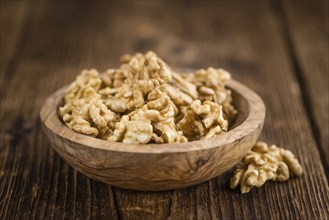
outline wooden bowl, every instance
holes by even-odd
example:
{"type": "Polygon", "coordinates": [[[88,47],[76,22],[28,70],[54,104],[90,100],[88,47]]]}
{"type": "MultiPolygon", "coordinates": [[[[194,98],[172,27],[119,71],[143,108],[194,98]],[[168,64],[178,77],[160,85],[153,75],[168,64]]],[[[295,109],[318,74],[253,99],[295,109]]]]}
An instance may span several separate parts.
{"type": "Polygon", "coordinates": [[[80,134],[64,125],[58,116],[58,106],[62,104],[65,88],[58,90],[45,101],[40,113],[43,128],[50,142],[57,153],[68,163],[77,170],[91,178],[117,187],[136,190],[149,191],[166,190],[187,187],[213,178],[228,170],[240,161],[251,148],[256,141],[262,128],[265,116],[265,105],[259,96],[242,84],[232,80],[226,84],[232,91],[235,106],[239,112],[237,118],[229,131],[216,137],[192,142],[175,144],[125,144],[117,142],[110,142],[80,134]]]}

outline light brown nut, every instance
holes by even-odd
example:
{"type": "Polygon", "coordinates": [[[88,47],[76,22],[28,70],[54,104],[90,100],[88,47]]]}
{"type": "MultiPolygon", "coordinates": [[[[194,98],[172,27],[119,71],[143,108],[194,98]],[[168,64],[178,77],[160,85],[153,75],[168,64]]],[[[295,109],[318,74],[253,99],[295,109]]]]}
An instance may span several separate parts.
{"type": "Polygon", "coordinates": [[[164,142],[163,138],[159,137],[156,133],[153,133],[152,136],[152,141],[155,143],[159,144],[163,144],[164,142]]]}
{"type": "Polygon", "coordinates": [[[124,115],[119,122],[116,123],[114,131],[112,135],[108,137],[108,141],[117,142],[121,142],[123,140],[125,133],[127,129],[126,126],[126,122],[130,121],[129,120],[129,116],[125,115],[124,115]]]}
{"type": "MultiPolygon", "coordinates": [[[[96,136],[100,135],[99,138],[100,138],[112,131],[108,130],[113,128],[116,120],[118,120],[117,115],[110,110],[104,105],[100,99],[101,96],[97,93],[94,87],[90,86],[83,89],[83,93],[79,97],[75,97],[68,102],[62,107],[60,109],[60,114],[63,115],[63,120],[66,125],[78,132],[84,134],[92,136],[96,136]]],[[[96,73],[92,71],[91,75],[96,75],[96,73]]],[[[80,77],[80,84],[84,83],[80,77]]]]}
{"type": "Polygon", "coordinates": [[[225,83],[226,82],[231,79],[231,75],[226,71],[222,69],[217,69],[210,67],[207,69],[200,69],[195,72],[196,77],[195,75],[197,81],[204,83],[207,87],[214,88],[223,86],[225,83]]]}
{"type": "Polygon", "coordinates": [[[163,105],[157,105],[156,99],[150,102],[142,108],[134,111],[129,114],[131,120],[142,121],[153,124],[154,129],[152,130],[157,133],[152,135],[153,141],[157,143],[172,143],[185,142],[188,140],[182,134],[182,132],[178,131],[173,119],[173,113],[168,113],[173,111],[168,108],[163,103],[159,103],[163,105]]]}
{"type": "Polygon", "coordinates": [[[110,96],[111,98],[114,94],[115,96],[118,92],[118,88],[116,88],[106,87],[98,91],[98,95],[99,94],[106,97],[110,96]]]}
{"type": "Polygon", "coordinates": [[[194,140],[200,139],[201,138],[203,133],[204,133],[205,128],[204,128],[202,123],[198,120],[200,120],[196,114],[191,110],[188,110],[182,119],[177,123],[177,127],[183,132],[184,136],[188,138],[189,141],[194,140]]]}
{"type": "Polygon", "coordinates": [[[226,71],[222,69],[215,69],[211,67],[210,68],[197,70],[195,73],[195,77],[190,77],[191,82],[198,86],[199,98],[202,101],[209,100],[217,103],[223,106],[223,110],[225,118],[232,121],[236,114],[236,111],[232,104],[232,100],[231,91],[225,88],[225,83],[232,78],[231,77],[230,74],[226,71]]]}
{"type": "Polygon", "coordinates": [[[216,136],[224,131],[222,129],[221,127],[217,125],[218,126],[215,126],[209,129],[209,130],[204,137],[205,138],[210,138],[216,136]]]}
{"type": "Polygon", "coordinates": [[[125,123],[127,129],[122,142],[125,143],[139,143],[143,144],[147,143],[151,140],[153,132],[153,128],[150,122],[144,121],[130,121],[125,123]]]}
{"type": "Polygon", "coordinates": [[[194,99],[197,99],[198,97],[197,87],[192,83],[188,81],[183,79],[180,75],[174,72],[172,73],[173,79],[173,85],[182,91],[187,94],[194,99]]]}
{"type": "Polygon", "coordinates": [[[101,81],[99,73],[94,69],[90,69],[92,70],[83,70],[80,75],[78,75],[75,82],[71,84],[71,85],[68,90],[69,95],[71,93],[73,93],[76,97],[77,98],[81,98],[81,97],[84,93],[85,89],[89,88],[93,88],[96,91],[98,91],[101,85],[101,81]]]}
{"type": "Polygon", "coordinates": [[[121,141],[124,143],[139,143],[143,144],[147,143],[151,140],[153,133],[153,128],[151,124],[151,120],[157,120],[159,113],[155,110],[139,109],[132,112],[128,115],[123,116],[120,122],[117,122],[114,130],[113,135],[108,138],[109,141],[121,141]]]}
{"type": "Polygon", "coordinates": [[[142,120],[146,121],[155,122],[159,121],[160,113],[156,110],[151,109],[147,109],[147,106],[144,106],[146,107],[134,111],[128,114],[132,120],[142,120]]]}
{"type": "Polygon", "coordinates": [[[91,101],[89,105],[89,115],[90,117],[98,128],[103,128],[108,127],[110,122],[113,122],[117,121],[117,117],[115,113],[110,110],[105,106],[101,100],[95,99],[91,101]]]}
{"type": "Polygon", "coordinates": [[[173,102],[177,105],[186,105],[190,104],[193,100],[190,96],[176,88],[168,84],[164,84],[160,89],[168,95],[173,102]]]}
{"type": "Polygon", "coordinates": [[[90,123],[86,120],[82,118],[78,117],[74,119],[70,125],[72,128],[74,130],[78,132],[83,134],[88,135],[95,137],[97,136],[99,132],[98,131],[96,128],[90,126],[90,123]]]}
{"type": "Polygon", "coordinates": [[[278,166],[276,174],[274,179],[272,180],[278,181],[282,181],[280,182],[288,180],[290,175],[288,166],[283,162],[279,161],[281,162],[278,162],[278,166]]]}
{"type": "Polygon", "coordinates": [[[210,113],[211,109],[210,110],[210,105],[202,105],[201,101],[199,100],[195,100],[190,104],[190,108],[198,115],[206,115],[210,113]]]}
{"type": "Polygon", "coordinates": [[[223,131],[227,131],[228,127],[228,121],[224,119],[221,105],[218,104],[210,101],[205,101],[202,105],[200,100],[194,100],[190,105],[191,109],[199,116],[201,117],[205,127],[208,129],[211,127],[216,124],[220,125],[220,126],[223,131]]]}
{"type": "Polygon", "coordinates": [[[298,176],[302,174],[302,169],[298,161],[295,157],[290,151],[279,148],[274,145],[269,147],[266,143],[262,142],[258,142],[252,149],[245,157],[242,162],[239,168],[235,171],[233,176],[231,179],[230,187],[233,189],[240,185],[240,189],[241,193],[246,193],[250,191],[254,186],[258,187],[262,186],[265,182],[269,180],[278,181],[284,181],[288,180],[290,176],[290,172],[298,176]]]}
{"type": "Polygon", "coordinates": [[[202,87],[199,87],[198,91],[203,94],[208,95],[214,95],[215,93],[215,91],[211,88],[204,86],[200,86],[202,87]]]}
{"type": "Polygon", "coordinates": [[[188,110],[190,110],[190,109],[189,105],[179,105],[181,106],[177,106],[178,114],[176,114],[174,119],[176,126],[178,122],[184,117],[188,110]]]}
{"type": "MultiPolygon", "coordinates": [[[[159,122],[154,125],[154,128],[160,135],[159,139],[160,138],[162,143],[176,143],[187,142],[187,138],[182,135],[184,134],[180,131],[178,131],[173,120],[174,119],[167,119],[167,120],[159,122]]],[[[154,140],[157,141],[157,139],[154,140]]]]}
{"type": "Polygon", "coordinates": [[[110,98],[105,100],[105,105],[110,109],[115,112],[120,113],[122,113],[126,111],[127,109],[126,103],[124,99],[120,98],[112,97],[110,98]]]}
{"type": "Polygon", "coordinates": [[[59,110],[59,114],[63,117],[67,114],[71,114],[73,106],[73,102],[80,99],[90,99],[97,95],[96,91],[98,91],[101,85],[101,80],[97,71],[93,69],[91,70],[83,70],[80,75],[77,76],[75,81],[68,87],[67,92],[67,93],[64,98],[64,106],[60,107],[59,110]]]}
{"type": "Polygon", "coordinates": [[[171,118],[178,114],[178,109],[177,107],[167,94],[163,92],[159,89],[156,89],[149,93],[148,98],[148,102],[146,105],[148,109],[154,109],[160,112],[162,119],[171,118]]]}
{"type": "Polygon", "coordinates": [[[151,140],[153,133],[153,128],[151,124],[151,121],[156,119],[159,114],[157,111],[153,110],[142,109],[138,109],[128,115],[123,116],[120,122],[116,123],[115,129],[113,135],[109,137],[108,141],[121,141],[125,143],[143,143],[141,144],[147,143],[151,140]]]}
{"type": "Polygon", "coordinates": [[[245,173],[245,170],[240,168],[237,168],[234,172],[234,174],[232,178],[230,180],[230,188],[233,189],[234,189],[240,184],[245,173]]]}
{"type": "Polygon", "coordinates": [[[298,176],[302,175],[303,171],[303,170],[299,162],[296,158],[292,153],[292,152],[287,150],[283,150],[279,153],[281,153],[282,159],[285,164],[287,164],[287,165],[289,169],[294,175],[298,176]]]}
{"type": "Polygon", "coordinates": [[[103,83],[106,87],[112,87],[114,78],[114,75],[116,71],[112,69],[107,70],[104,74],[101,75],[101,79],[103,83]]]}
{"type": "Polygon", "coordinates": [[[117,88],[122,86],[123,85],[126,78],[127,78],[124,73],[122,69],[109,69],[104,73],[103,73],[100,77],[102,81],[103,87],[117,88]]]}
{"type": "Polygon", "coordinates": [[[132,110],[139,108],[145,104],[144,97],[153,90],[160,85],[168,82],[172,79],[172,74],[170,68],[160,59],[153,52],[149,52],[144,55],[138,54],[132,57],[127,57],[123,59],[128,62],[128,63],[123,66],[123,70],[127,78],[124,83],[120,88],[119,94],[127,100],[127,109],[132,110]]]}
{"type": "Polygon", "coordinates": [[[72,112],[72,104],[70,103],[66,103],[68,104],[63,105],[65,106],[59,107],[59,113],[62,118],[64,122],[68,121],[68,114],[69,116],[72,112]],[[63,118],[66,117],[66,119],[63,118]]]}

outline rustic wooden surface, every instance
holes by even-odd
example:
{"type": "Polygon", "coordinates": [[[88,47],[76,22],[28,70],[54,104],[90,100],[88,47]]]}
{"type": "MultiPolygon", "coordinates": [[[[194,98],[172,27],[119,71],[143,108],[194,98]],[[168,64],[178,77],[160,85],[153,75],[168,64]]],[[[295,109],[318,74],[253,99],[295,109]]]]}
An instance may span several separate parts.
{"type": "Polygon", "coordinates": [[[303,100],[317,145],[318,145],[321,158],[328,178],[329,172],[329,116],[328,112],[329,106],[329,86],[328,59],[329,55],[328,40],[329,27],[328,8],[328,2],[325,4],[293,4],[290,2],[285,2],[284,9],[286,13],[286,18],[288,22],[286,27],[290,35],[288,38],[291,52],[295,54],[292,60],[295,70],[298,74],[298,80],[304,89],[302,92],[304,98],[303,100]],[[315,59],[315,57],[323,57],[323,59],[315,59]]]}
{"type": "Polygon", "coordinates": [[[252,218],[263,219],[329,219],[328,165],[328,1],[292,1],[286,2],[274,1],[230,2],[226,1],[190,2],[113,2],[37,1],[33,2],[1,1],[0,66],[1,121],[0,164],[0,219],[52,218],[85,219],[232,219],[252,218]],[[264,100],[267,110],[267,116],[262,134],[260,139],[292,150],[300,160],[305,172],[303,176],[284,183],[266,183],[264,187],[254,190],[244,196],[229,188],[230,171],[210,181],[182,190],[146,193],[119,189],[91,180],[68,166],[52,149],[41,130],[39,112],[41,106],[47,96],[72,80],[81,69],[94,67],[102,71],[109,67],[117,66],[120,54],[153,49],[172,66],[197,68],[211,66],[222,67],[230,71],[235,79],[241,81],[257,92],[264,100]]]}

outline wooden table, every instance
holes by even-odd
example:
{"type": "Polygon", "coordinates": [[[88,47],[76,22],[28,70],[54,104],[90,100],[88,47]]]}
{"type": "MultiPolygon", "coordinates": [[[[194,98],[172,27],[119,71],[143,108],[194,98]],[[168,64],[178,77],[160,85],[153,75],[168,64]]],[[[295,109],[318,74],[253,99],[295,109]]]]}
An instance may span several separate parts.
{"type": "Polygon", "coordinates": [[[63,219],[234,219],[250,218],[265,219],[329,219],[329,199],[328,180],[329,174],[328,119],[328,1],[311,2],[303,1],[247,1],[231,2],[227,1],[189,2],[146,2],[98,1],[91,2],[59,1],[1,2],[1,73],[0,77],[1,113],[0,174],[0,219],[63,219]],[[267,108],[267,117],[260,139],[290,149],[300,160],[305,172],[303,176],[283,183],[271,182],[242,196],[237,190],[229,190],[229,180],[232,170],[210,181],[186,189],[163,192],[137,192],[115,188],[90,179],[71,168],[53,151],[40,127],[39,110],[45,98],[62,86],[72,81],[81,69],[94,67],[101,71],[120,65],[118,57],[125,53],[151,50],[155,51],[172,66],[198,68],[211,66],[224,68],[230,71],[234,78],[249,86],[263,98],[267,108]]]}

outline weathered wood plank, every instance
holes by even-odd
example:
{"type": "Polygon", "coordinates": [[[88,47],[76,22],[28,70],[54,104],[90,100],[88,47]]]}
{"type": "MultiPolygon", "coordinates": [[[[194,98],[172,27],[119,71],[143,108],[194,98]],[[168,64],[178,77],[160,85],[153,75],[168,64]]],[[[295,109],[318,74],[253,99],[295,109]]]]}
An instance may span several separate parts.
{"type": "MultiPolygon", "coordinates": [[[[282,218],[301,219],[329,218],[328,185],[303,104],[300,87],[295,75],[281,24],[268,2],[249,3],[205,2],[138,2],[78,2],[61,1],[41,3],[28,14],[28,28],[24,28],[24,40],[19,48],[20,56],[4,86],[5,92],[1,96],[4,104],[0,116],[2,131],[0,158],[0,219],[11,218],[60,218],[160,219],[167,218],[171,219],[252,218],[264,219],[269,218],[277,219],[282,218]],[[155,50],[172,66],[197,68],[211,66],[222,67],[232,72],[234,78],[243,82],[260,94],[267,107],[267,119],[261,139],[283,146],[293,151],[300,160],[306,172],[301,178],[294,178],[284,183],[268,183],[260,189],[253,189],[248,195],[242,195],[229,189],[228,182],[232,173],[229,172],[208,182],[182,190],[148,193],[117,189],[92,180],[76,172],[60,159],[52,149],[42,133],[38,116],[40,106],[46,97],[58,88],[74,79],[75,75],[83,68],[95,67],[101,71],[118,64],[118,57],[123,53],[150,50],[155,50]]],[[[11,6],[10,13],[14,14],[18,8],[11,6]]],[[[6,56],[11,53],[0,51],[6,56]]]]}
{"type": "MultiPolygon", "coordinates": [[[[0,195],[0,219],[13,218],[67,218],[109,217],[115,220],[117,217],[111,188],[102,183],[102,190],[95,190],[91,196],[91,187],[95,182],[73,170],[54,153],[42,132],[39,121],[39,109],[46,97],[61,86],[70,82],[81,69],[88,67],[88,60],[91,55],[89,40],[93,38],[97,41],[93,31],[78,40],[76,36],[85,34],[80,25],[91,29],[94,25],[90,20],[84,19],[84,13],[88,11],[89,7],[81,6],[85,10],[70,17],[70,24],[66,24],[65,17],[57,17],[62,10],[52,10],[62,3],[39,3],[37,6],[33,5],[33,12],[28,13],[28,27],[24,29],[24,40],[18,49],[19,53],[19,60],[11,70],[5,73],[6,77],[5,90],[2,95],[3,101],[1,116],[1,158],[0,195]],[[101,210],[100,204],[104,211],[95,213],[95,210],[101,210]],[[90,202],[97,197],[97,203],[90,202]]],[[[20,2],[8,2],[8,8],[10,14],[16,14],[19,7],[20,2]]],[[[74,12],[77,6],[71,3],[63,3],[67,12],[74,12]]],[[[7,28],[12,23],[5,23],[3,28],[7,28]]],[[[6,38],[11,36],[6,34],[6,38]]]]}
{"type": "Polygon", "coordinates": [[[310,118],[314,136],[317,142],[323,161],[328,179],[329,175],[329,115],[328,111],[329,107],[329,65],[328,67],[329,51],[328,39],[329,29],[328,19],[329,13],[329,5],[328,1],[299,2],[297,3],[284,1],[284,11],[287,22],[287,29],[289,32],[292,49],[295,54],[295,59],[299,68],[298,72],[302,86],[302,92],[304,100],[304,104],[310,118]]]}

